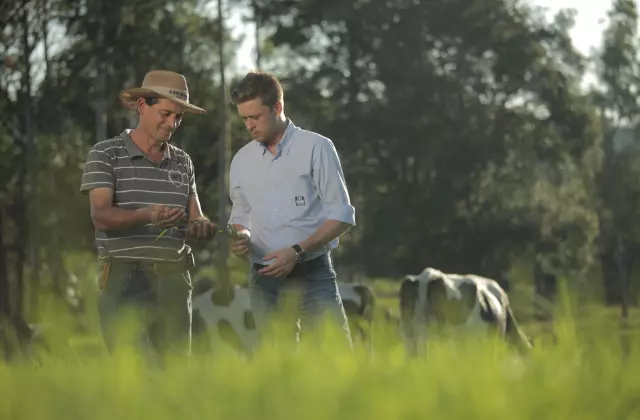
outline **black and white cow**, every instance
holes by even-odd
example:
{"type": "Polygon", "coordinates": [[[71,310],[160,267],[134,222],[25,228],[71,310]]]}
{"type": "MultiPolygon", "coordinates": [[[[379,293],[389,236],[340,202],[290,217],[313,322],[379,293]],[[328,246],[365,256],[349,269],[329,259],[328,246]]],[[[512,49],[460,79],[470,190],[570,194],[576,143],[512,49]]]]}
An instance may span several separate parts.
{"type": "Polygon", "coordinates": [[[192,301],[192,310],[194,343],[206,352],[214,351],[222,345],[229,345],[236,350],[242,353],[250,354],[258,339],[258,334],[252,309],[248,289],[241,286],[235,286],[231,288],[225,288],[215,289],[213,280],[203,279],[197,282],[194,287],[192,301]]]}
{"type": "Polygon", "coordinates": [[[352,336],[359,336],[365,343],[369,343],[371,324],[373,317],[375,301],[373,293],[368,285],[357,283],[338,283],[338,289],[348,320],[352,336]]]}
{"type": "MultiPolygon", "coordinates": [[[[192,298],[194,343],[206,352],[213,351],[221,345],[226,344],[241,352],[250,353],[252,348],[258,343],[258,334],[251,305],[249,292],[246,287],[236,286],[230,289],[214,289],[214,282],[208,279],[201,279],[195,285],[192,298]]],[[[368,330],[373,317],[374,297],[370,288],[362,284],[339,283],[338,287],[342,302],[349,321],[352,334],[357,334],[367,342],[369,338],[368,330]]]]}
{"type": "Polygon", "coordinates": [[[496,332],[521,351],[531,349],[531,343],[518,326],[509,302],[508,295],[495,280],[471,274],[464,275],[444,273],[434,268],[427,268],[417,276],[407,275],[400,288],[400,309],[402,330],[410,353],[416,355],[423,347],[424,341],[427,336],[443,329],[447,329],[496,332]]]}

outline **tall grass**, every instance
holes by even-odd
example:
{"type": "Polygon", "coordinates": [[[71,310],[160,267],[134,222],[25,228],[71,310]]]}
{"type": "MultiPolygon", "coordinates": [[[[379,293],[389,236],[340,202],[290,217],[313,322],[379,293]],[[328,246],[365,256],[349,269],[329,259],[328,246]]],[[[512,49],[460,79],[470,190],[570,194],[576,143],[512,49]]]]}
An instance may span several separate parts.
{"type": "MultiPolygon", "coordinates": [[[[226,348],[212,354],[197,354],[189,358],[174,358],[164,369],[149,365],[133,351],[124,351],[111,358],[101,351],[86,352],[86,342],[71,341],[71,328],[51,331],[51,351],[37,359],[0,364],[0,419],[155,419],[430,419],[640,419],[640,350],[638,338],[630,334],[628,347],[623,351],[617,326],[609,324],[587,332],[577,331],[571,319],[557,323],[558,343],[538,345],[532,354],[520,357],[500,341],[476,338],[434,341],[430,343],[426,357],[409,359],[393,327],[380,324],[374,329],[373,351],[358,342],[354,351],[345,350],[336,331],[327,327],[296,347],[278,331],[265,340],[252,358],[243,357],[226,348]]],[[[90,343],[98,350],[99,340],[90,343]]],[[[64,328],[57,320],[57,328],[64,328]]]]}

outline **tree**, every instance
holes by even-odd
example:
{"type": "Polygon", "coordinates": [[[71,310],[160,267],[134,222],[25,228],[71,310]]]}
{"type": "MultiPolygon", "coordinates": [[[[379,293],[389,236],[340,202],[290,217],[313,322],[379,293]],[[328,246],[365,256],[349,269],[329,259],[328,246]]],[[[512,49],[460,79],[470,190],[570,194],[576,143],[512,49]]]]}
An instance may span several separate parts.
{"type": "Polygon", "coordinates": [[[638,39],[637,34],[638,16],[635,1],[615,0],[608,14],[609,21],[603,35],[603,42],[595,57],[596,67],[601,83],[593,92],[594,103],[600,110],[604,133],[605,166],[600,181],[600,195],[601,203],[599,215],[603,228],[600,240],[600,259],[603,272],[603,283],[607,302],[622,304],[623,316],[627,316],[630,299],[630,284],[634,261],[632,256],[640,247],[638,232],[639,221],[636,210],[640,204],[640,192],[637,187],[638,167],[640,160],[640,150],[636,143],[640,111],[637,95],[640,84],[640,67],[638,63],[638,39]]]}
{"type": "Polygon", "coordinates": [[[568,33],[573,14],[561,13],[552,24],[544,21],[540,14],[516,1],[486,0],[471,4],[462,1],[432,2],[391,1],[382,5],[372,2],[327,2],[300,0],[272,2],[266,14],[276,28],[270,42],[296,52],[302,59],[285,74],[290,114],[303,115],[309,126],[333,138],[345,163],[346,177],[358,204],[358,223],[344,260],[358,262],[369,275],[398,275],[419,270],[429,265],[453,271],[474,271],[501,278],[515,255],[537,250],[537,264],[554,275],[579,277],[591,265],[598,226],[594,211],[594,178],[599,166],[597,122],[591,106],[578,89],[585,62],[572,46],[568,33]],[[292,9],[296,19],[287,18],[292,9]]]}

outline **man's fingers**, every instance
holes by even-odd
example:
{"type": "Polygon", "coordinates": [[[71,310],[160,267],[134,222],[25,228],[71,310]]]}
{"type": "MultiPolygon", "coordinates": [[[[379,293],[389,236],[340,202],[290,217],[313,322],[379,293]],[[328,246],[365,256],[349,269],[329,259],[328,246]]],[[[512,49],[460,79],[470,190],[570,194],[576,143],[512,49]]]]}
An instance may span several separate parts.
{"type": "Polygon", "coordinates": [[[242,239],[233,239],[232,242],[234,245],[235,246],[246,246],[249,244],[249,240],[244,238],[242,239]]]}
{"type": "Polygon", "coordinates": [[[182,212],[175,215],[169,218],[166,218],[158,220],[156,224],[160,226],[160,227],[167,228],[171,227],[175,225],[181,220],[182,220],[184,216],[184,212],[182,209],[182,212]]]}
{"type": "Polygon", "coordinates": [[[268,275],[273,275],[274,272],[278,271],[278,270],[280,267],[276,264],[272,264],[272,265],[265,267],[257,271],[261,274],[268,275]]]}
{"type": "Polygon", "coordinates": [[[277,254],[273,253],[274,254],[269,254],[264,256],[263,258],[265,261],[268,260],[272,260],[277,258],[278,256],[277,254]]]}
{"type": "Polygon", "coordinates": [[[163,222],[167,224],[172,224],[180,220],[184,217],[185,213],[183,209],[177,209],[177,211],[166,214],[168,215],[163,222]]]}
{"type": "Polygon", "coordinates": [[[205,222],[206,223],[202,223],[201,227],[201,231],[202,239],[205,240],[206,240],[212,237],[211,233],[212,233],[211,225],[209,223],[205,222]]]}
{"type": "Polygon", "coordinates": [[[203,227],[201,223],[193,223],[192,226],[193,226],[194,236],[196,240],[201,240],[203,235],[202,234],[202,227],[203,227]]]}
{"type": "Polygon", "coordinates": [[[243,256],[247,254],[248,254],[249,250],[248,248],[244,247],[240,248],[232,248],[231,250],[234,255],[239,256],[243,256]]]}
{"type": "Polygon", "coordinates": [[[164,214],[166,218],[171,217],[177,214],[182,211],[183,211],[183,209],[178,207],[165,207],[164,212],[165,210],[165,214],[164,214]]]}

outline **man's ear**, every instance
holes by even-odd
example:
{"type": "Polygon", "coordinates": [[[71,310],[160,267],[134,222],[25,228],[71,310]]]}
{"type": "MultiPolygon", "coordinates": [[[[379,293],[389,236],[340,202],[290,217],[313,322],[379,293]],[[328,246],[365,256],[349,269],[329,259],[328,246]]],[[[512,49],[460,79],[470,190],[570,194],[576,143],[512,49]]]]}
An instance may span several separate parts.
{"type": "Polygon", "coordinates": [[[146,103],[146,101],[144,97],[139,97],[136,102],[137,102],[137,109],[139,114],[142,115],[145,109],[146,103]]]}
{"type": "Polygon", "coordinates": [[[278,117],[282,114],[283,110],[283,105],[282,101],[277,101],[274,106],[274,108],[273,108],[275,113],[278,117]]]}

